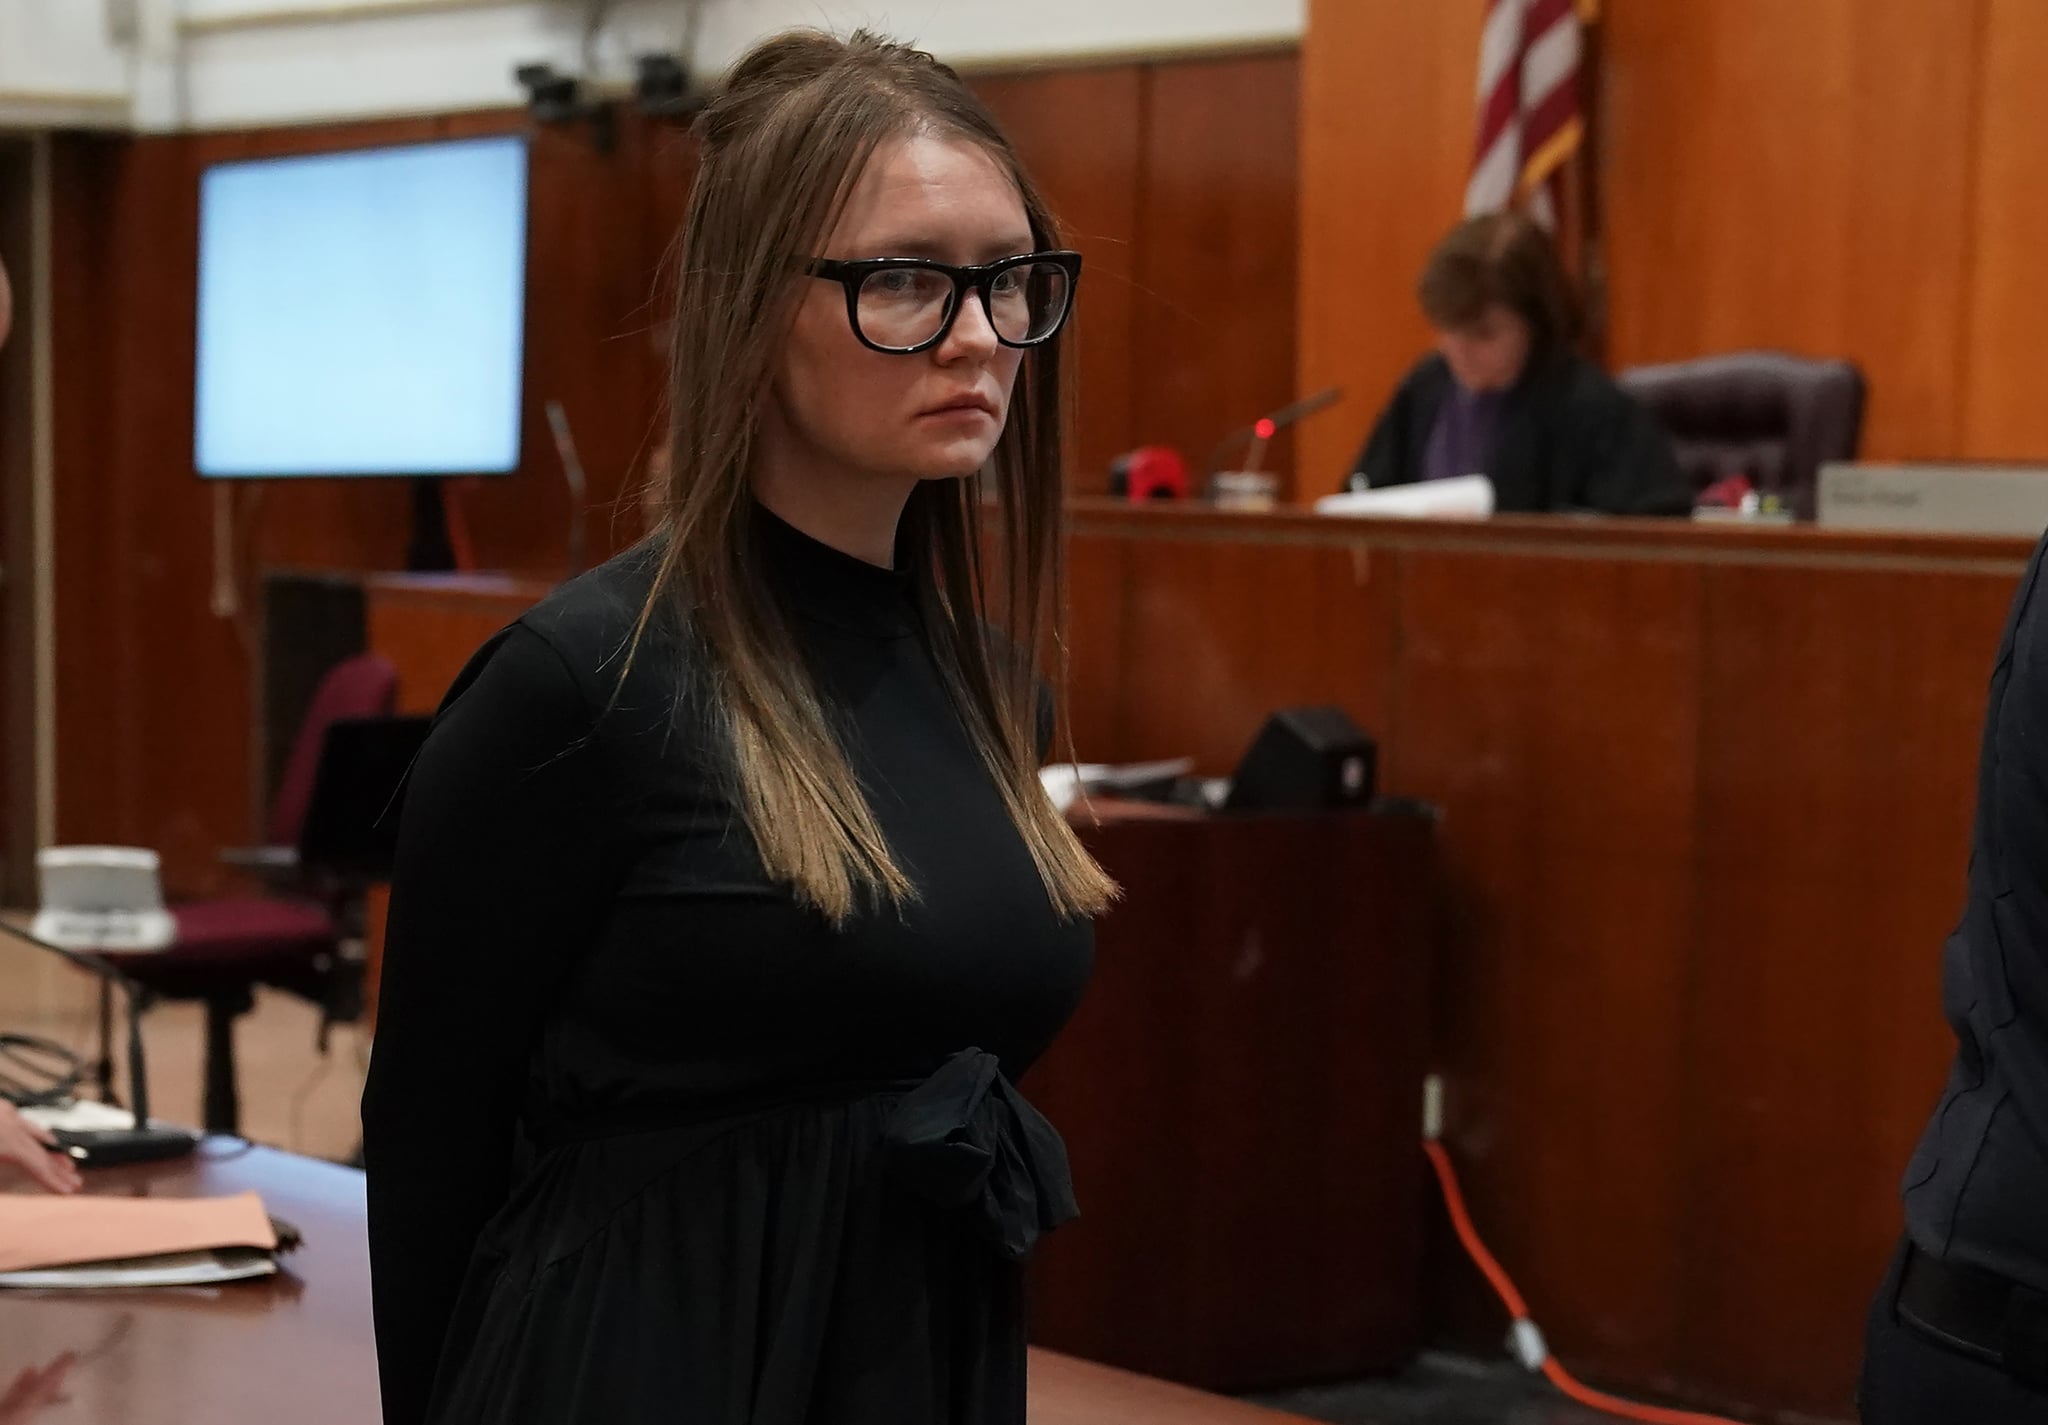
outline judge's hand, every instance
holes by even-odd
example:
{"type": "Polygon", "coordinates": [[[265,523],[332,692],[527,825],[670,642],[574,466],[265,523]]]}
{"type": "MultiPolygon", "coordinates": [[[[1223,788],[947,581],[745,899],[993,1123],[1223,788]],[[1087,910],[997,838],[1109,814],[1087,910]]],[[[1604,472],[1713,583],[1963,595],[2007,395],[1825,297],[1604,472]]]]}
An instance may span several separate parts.
{"type": "Polygon", "coordinates": [[[10,1175],[10,1169],[22,1173],[49,1192],[65,1194],[77,1192],[83,1183],[75,1162],[58,1151],[49,1131],[24,1119],[12,1104],[0,1100],[0,1182],[10,1175]]]}

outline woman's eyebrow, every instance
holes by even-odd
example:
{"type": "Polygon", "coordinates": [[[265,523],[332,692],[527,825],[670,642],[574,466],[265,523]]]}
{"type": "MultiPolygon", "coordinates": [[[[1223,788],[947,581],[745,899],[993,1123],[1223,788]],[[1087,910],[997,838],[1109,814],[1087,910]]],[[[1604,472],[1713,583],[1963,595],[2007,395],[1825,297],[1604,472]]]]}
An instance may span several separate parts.
{"type": "MultiPolygon", "coordinates": [[[[925,237],[897,236],[859,244],[859,256],[896,256],[924,258],[937,261],[949,261],[953,245],[925,237]]],[[[978,250],[978,260],[985,262],[1034,251],[1034,242],[1028,232],[983,245],[978,250]]]]}

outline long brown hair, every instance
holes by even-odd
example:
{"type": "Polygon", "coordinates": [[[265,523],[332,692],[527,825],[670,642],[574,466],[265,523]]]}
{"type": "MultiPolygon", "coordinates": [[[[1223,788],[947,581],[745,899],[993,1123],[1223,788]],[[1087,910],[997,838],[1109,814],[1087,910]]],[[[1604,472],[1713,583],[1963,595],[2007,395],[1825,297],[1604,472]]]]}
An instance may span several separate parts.
{"type": "MultiPolygon", "coordinates": [[[[768,873],[837,923],[863,906],[917,899],[847,761],[756,554],[749,469],[761,408],[800,301],[800,265],[828,235],[868,160],[885,141],[924,130],[962,139],[984,148],[1015,182],[1039,248],[1058,247],[1057,223],[997,125],[951,69],[922,52],[861,31],[846,39],[801,29],[764,40],[740,60],[696,123],[700,160],[677,253],[663,551],[633,647],[663,607],[676,609],[704,666],[706,703],[730,751],[731,789],[768,873]]],[[[1064,663],[1061,608],[1063,399],[1060,341],[1025,352],[1005,429],[986,468],[966,481],[920,483],[907,503],[897,537],[938,672],[1062,916],[1098,913],[1116,892],[1038,784],[1036,649],[1049,646],[1064,663]],[[993,526],[996,579],[984,571],[979,534],[993,526]]]]}

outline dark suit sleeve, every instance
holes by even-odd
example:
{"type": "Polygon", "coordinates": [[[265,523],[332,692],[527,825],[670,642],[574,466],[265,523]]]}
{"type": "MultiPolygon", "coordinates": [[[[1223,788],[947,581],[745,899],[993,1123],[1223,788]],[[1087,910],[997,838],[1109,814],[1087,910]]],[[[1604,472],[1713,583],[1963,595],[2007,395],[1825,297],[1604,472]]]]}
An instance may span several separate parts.
{"type": "Polygon", "coordinates": [[[1615,515],[1686,515],[1695,502],[1668,437],[1651,414],[1603,375],[1595,373],[1574,400],[1562,457],[1577,479],[1575,506],[1615,515]]]}
{"type": "Polygon", "coordinates": [[[417,1425],[426,1416],[440,1354],[479,1235],[509,1192],[516,1125],[530,1054],[550,991],[602,913],[606,845],[595,756],[589,749],[590,702],[552,642],[517,624],[485,646],[456,682],[409,778],[400,827],[374,1051],[363,1103],[374,1312],[386,1425],[417,1425]]]}
{"type": "MultiPolygon", "coordinates": [[[[2023,1019],[2036,1026],[2036,1042],[2048,1046],[2048,870],[2044,870],[2043,849],[2048,847],[2048,595],[2042,592],[2044,538],[2014,600],[2003,689],[1990,713],[1989,775],[1981,776],[1979,795],[1993,800],[1993,815],[1979,820],[1985,832],[1974,854],[1989,857],[1988,871],[1997,901],[1996,953],[1985,956],[1986,979],[2003,981],[1975,986],[1997,1024],[2023,1019]]],[[[2013,1078],[2018,1106],[2044,1148],[2048,1150],[2048,1073],[2015,1073],[2013,1078]]]]}
{"type": "Polygon", "coordinates": [[[1413,482],[1415,463],[1408,453],[1409,431],[1413,423],[1419,372],[1418,368],[1410,371],[1396,388],[1354,460],[1347,489],[1376,488],[1413,482]]]}

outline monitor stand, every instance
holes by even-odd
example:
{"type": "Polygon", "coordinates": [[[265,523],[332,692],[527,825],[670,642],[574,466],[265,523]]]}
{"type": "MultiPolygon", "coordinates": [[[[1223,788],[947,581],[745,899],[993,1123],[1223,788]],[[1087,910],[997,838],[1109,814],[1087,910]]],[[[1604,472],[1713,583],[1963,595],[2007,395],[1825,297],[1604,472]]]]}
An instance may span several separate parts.
{"type": "Polygon", "coordinates": [[[412,523],[406,558],[407,572],[447,572],[456,567],[449,531],[443,479],[436,477],[413,477],[412,482],[412,523]]]}

